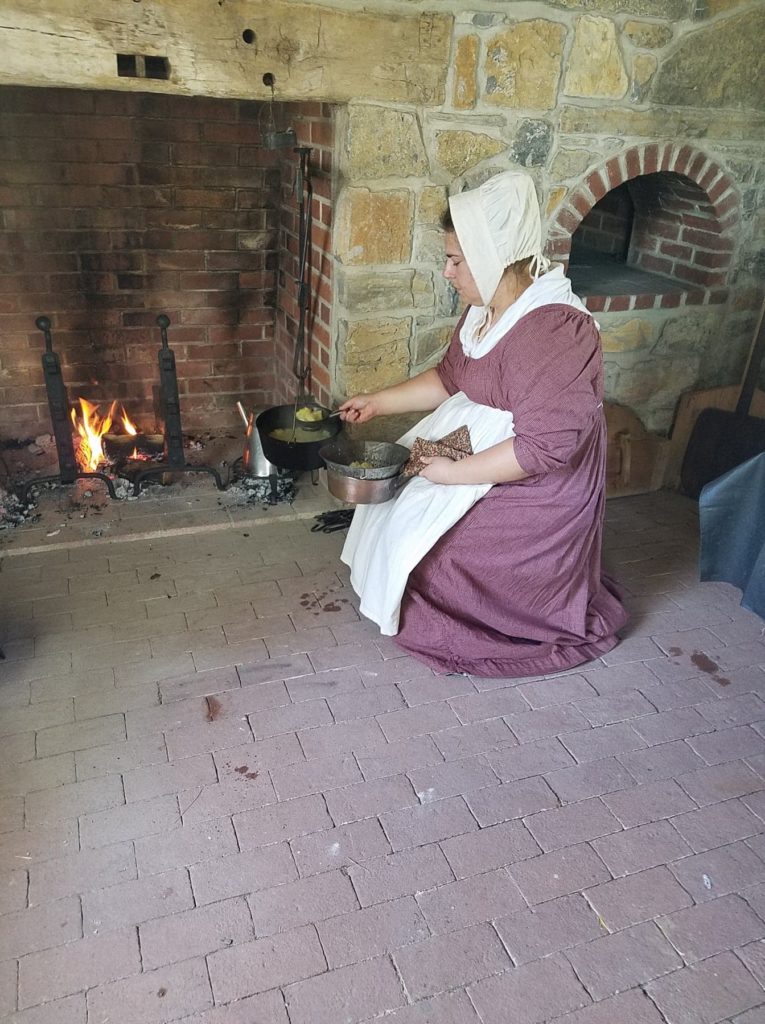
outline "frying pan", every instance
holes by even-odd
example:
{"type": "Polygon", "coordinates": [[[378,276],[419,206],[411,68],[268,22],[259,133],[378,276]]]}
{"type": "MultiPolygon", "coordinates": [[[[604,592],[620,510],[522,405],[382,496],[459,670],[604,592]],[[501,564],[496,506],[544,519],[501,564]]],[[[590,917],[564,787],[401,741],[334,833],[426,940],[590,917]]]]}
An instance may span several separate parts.
{"type": "Polygon", "coordinates": [[[366,441],[354,441],[344,438],[338,441],[324,445],[319,453],[327,468],[342,476],[363,480],[379,480],[396,476],[410,455],[409,449],[402,445],[382,442],[366,441]],[[352,466],[353,461],[371,463],[370,467],[352,466]]]}

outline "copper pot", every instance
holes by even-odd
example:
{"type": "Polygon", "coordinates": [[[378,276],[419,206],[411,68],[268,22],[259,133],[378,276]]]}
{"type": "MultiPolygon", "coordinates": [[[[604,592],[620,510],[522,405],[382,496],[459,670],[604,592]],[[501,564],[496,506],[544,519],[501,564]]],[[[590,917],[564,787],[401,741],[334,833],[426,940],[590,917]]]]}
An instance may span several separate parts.
{"type": "Polygon", "coordinates": [[[393,499],[410,478],[398,474],[380,479],[360,479],[342,474],[327,467],[327,483],[329,492],[342,501],[354,504],[377,504],[393,499]]]}

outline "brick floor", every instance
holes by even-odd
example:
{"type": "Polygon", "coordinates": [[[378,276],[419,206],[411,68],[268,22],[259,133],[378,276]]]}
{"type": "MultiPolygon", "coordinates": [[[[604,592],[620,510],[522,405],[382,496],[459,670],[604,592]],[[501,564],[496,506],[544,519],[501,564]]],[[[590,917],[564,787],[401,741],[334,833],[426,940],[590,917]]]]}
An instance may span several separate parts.
{"type": "Polygon", "coordinates": [[[97,542],[0,557],[0,870],[0,1019],[11,1024],[372,1024],[760,1024],[765,1021],[765,623],[740,608],[732,586],[696,583],[696,507],[675,495],[658,494],[608,503],[606,560],[625,586],[633,617],[620,646],[603,659],[559,677],[515,681],[437,676],[360,619],[339,555],[343,535],[311,534],[310,519],[213,530],[191,536],[97,542]]]}

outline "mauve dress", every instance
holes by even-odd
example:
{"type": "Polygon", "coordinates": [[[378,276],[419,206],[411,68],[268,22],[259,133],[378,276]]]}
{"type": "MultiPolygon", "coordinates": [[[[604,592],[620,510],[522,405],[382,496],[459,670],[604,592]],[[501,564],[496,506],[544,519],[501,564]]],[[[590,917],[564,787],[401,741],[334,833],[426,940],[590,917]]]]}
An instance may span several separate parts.
{"type": "Polygon", "coordinates": [[[614,583],[600,571],[604,507],[606,431],[603,410],[603,364],[598,329],[590,316],[562,303],[529,311],[482,359],[464,356],[458,329],[437,371],[449,395],[461,390],[474,402],[513,412],[515,420],[515,456],[529,477],[516,482],[494,486],[454,527],[447,531],[410,574],[401,609],[400,630],[394,639],[401,647],[440,672],[466,672],[477,676],[513,678],[553,673],[590,661],[614,648],[627,617],[614,583]]]}

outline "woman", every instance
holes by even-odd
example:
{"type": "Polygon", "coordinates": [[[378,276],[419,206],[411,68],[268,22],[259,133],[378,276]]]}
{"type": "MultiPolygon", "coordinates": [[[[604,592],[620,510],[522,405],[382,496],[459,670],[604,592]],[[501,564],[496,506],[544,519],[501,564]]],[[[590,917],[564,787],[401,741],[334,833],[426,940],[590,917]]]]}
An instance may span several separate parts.
{"type": "Polygon", "coordinates": [[[467,306],[440,365],[404,383],[373,394],[354,396],[341,406],[343,420],[362,424],[379,415],[435,410],[400,440],[409,446],[416,436],[436,440],[463,424],[469,428],[474,454],[458,461],[436,456],[391,502],[357,509],[342,556],[351,569],[351,582],[361,597],[361,609],[403,648],[438,671],[510,678],[554,673],[591,660],[611,650],[627,617],[611,582],[601,575],[601,542],[604,507],[606,434],[603,410],[603,368],[597,325],[573,292],[560,266],[553,267],[542,257],[540,215],[532,180],[525,174],[509,172],[496,175],[479,188],[452,197],[444,221],[447,277],[467,306]]]}

